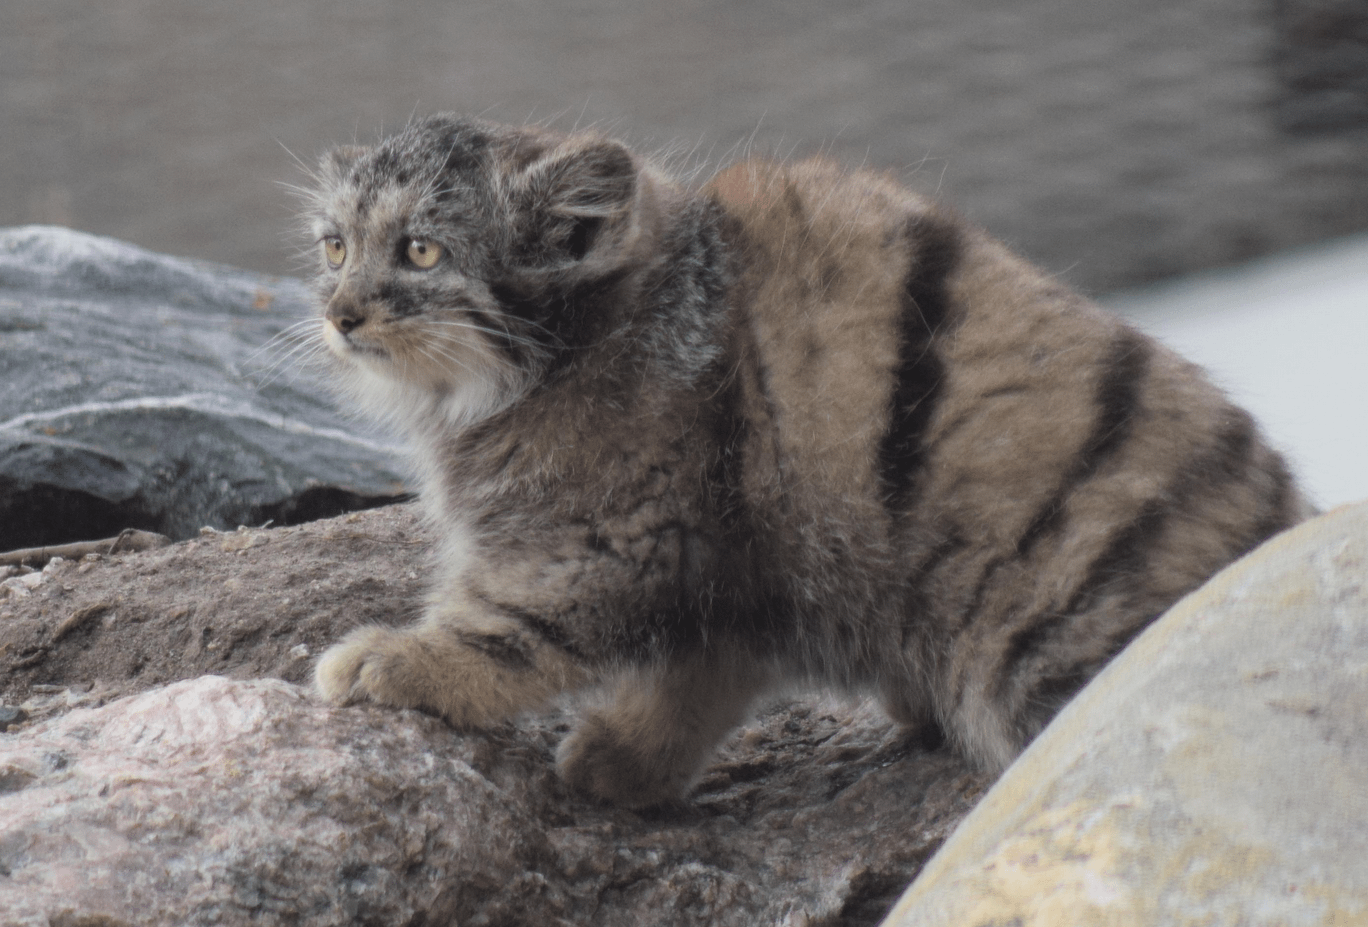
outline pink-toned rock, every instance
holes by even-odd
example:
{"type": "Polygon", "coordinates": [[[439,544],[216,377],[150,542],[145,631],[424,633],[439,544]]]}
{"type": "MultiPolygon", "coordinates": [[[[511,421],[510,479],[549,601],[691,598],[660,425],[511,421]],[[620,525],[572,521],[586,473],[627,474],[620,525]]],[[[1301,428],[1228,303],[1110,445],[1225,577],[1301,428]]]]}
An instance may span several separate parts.
{"type": "Polygon", "coordinates": [[[603,925],[871,925],[963,814],[985,782],[950,753],[905,742],[873,708],[820,703],[773,706],[729,743],[686,807],[644,815],[587,805],[567,793],[554,776],[554,747],[566,728],[559,714],[535,718],[482,735],[461,735],[426,715],[364,707],[339,709],[317,704],[303,688],[282,681],[204,676],[66,714],[0,737],[0,924],[10,927],[161,925],[603,925]]]}
{"type": "Polygon", "coordinates": [[[65,716],[0,744],[0,907],[6,924],[45,925],[66,916],[81,923],[124,924],[226,924],[263,922],[404,924],[422,916],[442,923],[456,913],[494,912],[546,884],[535,872],[553,857],[542,831],[523,818],[512,800],[450,750],[452,734],[436,722],[413,716],[386,719],[369,710],[338,712],[310,703],[298,687],[272,680],[241,682],[205,676],[65,716]]]}

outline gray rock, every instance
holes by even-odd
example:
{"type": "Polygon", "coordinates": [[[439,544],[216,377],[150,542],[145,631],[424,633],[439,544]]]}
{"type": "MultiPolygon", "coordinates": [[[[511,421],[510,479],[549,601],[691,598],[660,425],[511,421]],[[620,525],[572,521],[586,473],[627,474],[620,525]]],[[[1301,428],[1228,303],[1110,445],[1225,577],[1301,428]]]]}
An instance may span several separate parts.
{"type": "MultiPolygon", "coordinates": [[[[116,241],[48,226],[0,230],[0,550],[106,537],[132,526],[184,539],[204,526],[297,522],[391,500],[404,489],[393,446],[348,426],[320,384],[267,369],[273,352],[262,348],[292,322],[309,316],[304,284],[150,253],[116,241]]],[[[292,368],[284,342],[276,356],[292,368]]]]}
{"type": "Polygon", "coordinates": [[[1185,599],[1140,637],[1069,705],[989,793],[927,866],[885,922],[888,927],[954,925],[1353,924],[1368,924],[1368,503],[1336,510],[1272,540],[1185,599]]]}

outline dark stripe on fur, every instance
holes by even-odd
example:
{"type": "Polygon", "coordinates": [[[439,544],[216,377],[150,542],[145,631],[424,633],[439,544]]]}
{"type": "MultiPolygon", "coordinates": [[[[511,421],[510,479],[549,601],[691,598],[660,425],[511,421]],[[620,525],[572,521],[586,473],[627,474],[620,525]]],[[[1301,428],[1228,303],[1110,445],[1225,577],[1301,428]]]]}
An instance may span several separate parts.
{"type": "Polygon", "coordinates": [[[1079,482],[1096,473],[1131,433],[1132,425],[1140,404],[1141,384],[1147,375],[1153,349],[1141,334],[1129,328],[1123,328],[1114,341],[1096,397],[1099,414],[1092,433],[1071,475],[1079,482]]]}
{"type": "Polygon", "coordinates": [[[924,578],[932,575],[939,569],[945,560],[969,546],[969,542],[964,539],[956,530],[952,530],[932,548],[925,558],[919,565],[916,571],[917,575],[924,578]]]}
{"type": "Polygon", "coordinates": [[[956,636],[974,628],[982,602],[997,572],[1011,558],[1000,556],[989,559],[984,565],[974,589],[965,607],[960,615],[955,631],[956,636]]]}
{"type": "Polygon", "coordinates": [[[649,324],[671,338],[662,339],[672,360],[685,360],[710,319],[728,309],[727,289],[731,279],[728,254],[720,227],[725,218],[716,204],[703,200],[683,212],[667,237],[661,241],[660,251],[671,256],[659,274],[643,283],[643,291],[650,296],[640,308],[654,317],[649,324]]]}
{"type": "MultiPolygon", "coordinates": [[[[770,372],[760,354],[752,318],[743,313],[734,320],[728,361],[732,366],[728,383],[736,388],[734,407],[737,414],[743,417],[748,431],[746,470],[772,470],[776,477],[783,473],[783,454],[776,423],[777,413],[773,395],[770,372]]],[[[710,210],[719,236],[717,246],[720,252],[739,262],[742,255],[754,253],[759,246],[748,237],[740,222],[726,214],[721,206],[713,203],[710,210]]],[[[733,265],[729,266],[725,282],[732,288],[723,296],[727,305],[744,305],[752,296],[739,285],[746,277],[741,267],[733,265]]]]}
{"type": "MultiPolygon", "coordinates": [[[[552,645],[579,659],[583,659],[583,654],[565,631],[556,623],[526,609],[497,602],[485,595],[476,595],[477,599],[486,605],[516,620],[527,630],[552,645]]],[[[507,635],[485,635],[490,636],[507,637],[507,635]]]]}
{"type": "Polygon", "coordinates": [[[457,634],[463,643],[482,652],[498,663],[512,670],[526,672],[534,667],[530,646],[517,634],[486,634],[463,632],[457,634]]]}
{"type": "Polygon", "coordinates": [[[1105,665],[1105,661],[1091,661],[1052,673],[1039,679],[1014,717],[1013,724],[1023,745],[1033,739],[1044,727],[1105,665]]]}
{"type": "Polygon", "coordinates": [[[1248,529],[1230,549],[1229,561],[1242,556],[1273,535],[1295,523],[1300,515],[1294,509],[1298,498],[1293,479],[1280,455],[1257,442],[1257,427],[1252,417],[1244,410],[1232,407],[1229,411],[1230,418],[1206,466],[1193,468],[1189,481],[1182,489],[1184,498],[1199,495],[1228,481],[1248,480],[1250,467],[1258,467],[1272,482],[1257,516],[1252,513],[1248,529]]]}
{"type": "Polygon", "coordinates": [[[1010,636],[993,677],[1000,692],[1005,691],[1028,658],[1036,653],[1078,615],[1087,609],[1110,584],[1134,576],[1162,528],[1168,515],[1168,507],[1159,502],[1150,502],[1138,517],[1115,535],[1106,549],[1091,565],[1087,577],[1064,608],[1051,614],[1035,616],[1010,636]]]}
{"type": "Polygon", "coordinates": [[[1206,449],[1187,463],[1172,482],[1167,493],[1170,509],[1181,509],[1188,499],[1213,494],[1226,484],[1247,480],[1252,462],[1251,454],[1258,442],[1257,427],[1251,416],[1241,408],[1229,407],[1227,411],[1229,416],[1206,449]]]}
{"type": "Polygon", "coordinates": [[[1151,624],[1161,616],[1163,612],[1139,613],[1129,622],[1109,627],[1106,632],[1106,644],[1099,653],[1080,660],[1067,667],[1054,670],[1038,679],[1026,695],[1026,702],[1022,726],[1026,735],[1032,738],[1085,685],[1151,624]]]}
{"type": "MultiPolygon", "coordinates": [[[[1254,421],[1242,410],[1232,410],[1232,417],[1209,449],[1184,466],[1163,497],[1148,501],[1134,519],[1116,532],[1108,546],[1091,564],[1085,576],[1064,608],[1053,614],[1035,617],[1011,636],[994,677],[1004,689],[1020,668],[1021,664],[1039,649],[1077,615],[1088,610],[1109,587],[1139,575],[1155,542],[1165,528],[1169,517],[1194,496],[1219,491],[1222,484],[1245,479],[1256,434],[1254,421]]],[[[1151,615],[1115,632],[1117,652],[1158,615],[1151,615]]]]}
{"type": "MultiPolygon", "coordinates": [[[[959,621],[960,633],[974,627],[978,612],[999,569],[1010,560],[1029,557],[1037,543],[1062,527],[1068,497],[1101,469],[1123,445],[1132,432],[1152,354],[1148,341],[1132,329],[1123,328],[1114,340],[1097,387],[1095,402],[1097,413],[1089,438],[1081,445],[1073,463],[1047,502],[1042,505],[1019,537],[1013,557],[997,556],[987,563],[959,621]]],[[[1029,616],[1011,636],[993,676],[1000,695],[1009,686],[1022,663],[1076,615],[1097,591],[1097,586],[1110,580],[1113,573],[1139,550],[1142,554],[1150,532],[1157,532],[1163,521],[1152,524],[1143,516],[1125,527],[1089,570],[1089,574],[1067,607],[1052,614],[1029,616]]],[[[955,681],[955,702],[963,699],[966,678],[955,681]]]]}
{"type": "MultiPolygon", "coordinates": [[[[794,643],[795,609],[782,591],[784,571],[769,559],[773,552],[762,539],[743,489],[743,476],[752,465],[751,455],[757,452],[763,457],[768,446],[744,411],[748,395],[753,402],[767,403],[762,372],[756,371],[748,388],[739,372],[729,378],[712,403],[718,412],[713,427],[719,449],[710,469],[710,484],[719,532],[718,549],[722,550],[712,574],[717,580],[702,592],[685,591],[692,599],[686,608],[703,609],[701,627],[723,629],[730,639],[760,642],[762,649],[770,642],[794,643]]],[[[689,639],[685,644],[707,644],[689,639]]]]}
{"type": "Polygon", "coordinates": [[[723,530],[731,533],[741,528],[745,498],[742,488],[746,462],[746,450],[754,432],[742,409],[742,389],[739,376],[733,373],[728,375],[724,384],[715,391],[711,403],[713,415],[712,440],[717,451],[709,469],[709,486],[713,492],[713,504],[723,530]]]}
{"type": "Polygon", "coordinates": [[[1097,416],[1092,432],[1054,494],[1040,509],[1018,539],[1017,552],[1019,556],[1027,557],[1037,542],[1060,528],[1068,496],[1082,483],[1091,478],[1124,443],[1130,433],[1139,404],[1142,383],[1147,375],[1152,349],[1140,334],[1125,327],[1114,341],[1096,396],[1097,416]]]}
{"type": "Polygon", "coordinates": [[[932,344],[952,311],[947,282],[960,261],[962,246],[958,230],[950,223],[931,215],[919,214],[908,219],[905,232],[912,249],[911,265],[903,289],[900,319],[898,366],[895,371],[888,427],[879,445],[878,458],[887,507],[896,515],[907,509],[913,484],[925,457],[924,438],[937,403],[946,368],[932,344]]]}

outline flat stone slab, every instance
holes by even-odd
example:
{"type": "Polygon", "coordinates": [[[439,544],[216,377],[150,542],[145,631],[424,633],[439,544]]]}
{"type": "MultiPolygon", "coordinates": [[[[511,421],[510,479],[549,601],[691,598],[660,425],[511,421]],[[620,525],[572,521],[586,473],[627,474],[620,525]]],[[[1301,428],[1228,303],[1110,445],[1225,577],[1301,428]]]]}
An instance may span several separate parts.
{"type": "Polygon", "coordinates": [[[976,807],[927,866],[885,921],[886,927],[1175,924],[1368,925],[1368,502],[1335,510],[1270,541],[1189,596],[1152,626],[1070,704],[976,807]]]}

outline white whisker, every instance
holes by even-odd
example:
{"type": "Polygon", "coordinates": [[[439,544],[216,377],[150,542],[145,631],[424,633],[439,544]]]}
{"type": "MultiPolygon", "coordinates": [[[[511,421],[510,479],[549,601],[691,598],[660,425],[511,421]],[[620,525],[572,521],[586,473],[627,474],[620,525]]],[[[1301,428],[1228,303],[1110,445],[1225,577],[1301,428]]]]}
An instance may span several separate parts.
{"type": "Polygon", "coordinates": [[[535,348],[543,348],[544,344],[529,336],[516,333],[507,328],[501,329],[496,329],[463,320],[451,319],[436,319],[426,321],[425,325],[429,327],[437,327],[456,328],[496,337],[524,347],[535,348]]]}
{"type": "Polygon", "coordinates": [[[250,371],[250,375],[260,390],[279,379],[316,366],[319,359],[326,355],[326,348],[317,334],[318,319],[310,318],[297,321],[278,333],[245,359],[242,366],[250,371]]]}

